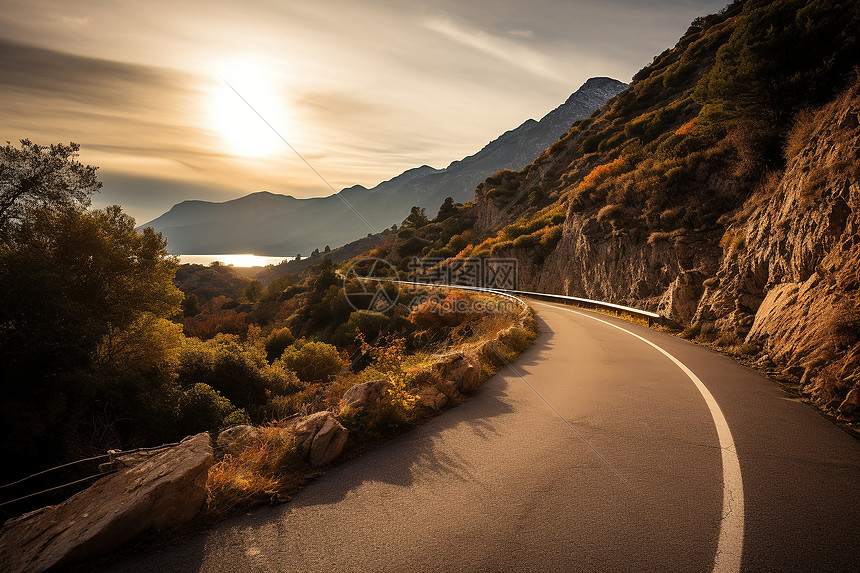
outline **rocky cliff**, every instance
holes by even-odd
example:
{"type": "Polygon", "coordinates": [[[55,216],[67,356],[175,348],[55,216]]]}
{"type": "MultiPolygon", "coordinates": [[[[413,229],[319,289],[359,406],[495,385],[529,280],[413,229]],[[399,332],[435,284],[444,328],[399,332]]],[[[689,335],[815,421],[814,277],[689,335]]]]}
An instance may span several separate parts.
{"type": "Polygon", "coordinates": [[[804,119],[807,128],[797,134],[805,140],[780,176],[776,176],[737,214],[723,237],[724,250],[718,267],[698,303],[695,320],[701,322],[713,321],[721,330],[733,330],[748,340],[760,344],[774,362],[802,370],[801,389],[820,405],[838,411],[844,418],[852,415],[858,406],[856,393],[846,402],[847,393],[860,385],[860,203],[860,81],[832,103],[804,119]]]}
{"type": "MultiPolygon", "coordinates": [[[[770,173],[740,208],[729,212],[717,228],[649,233],[635,226],[625,226],[605,215],[605,209],[580,212],[571,207],[563,226],[563,235],[555,249],[544,258],[535,257],[533,248],[510,248],[500,253],[515,256],[520,260],[520,285],[523,289],[572,295],[632,305],[657,311],[681,323],[754,344],[765,351],[759,362],[770,363],[798,377],[801,390],[820,406],[848,420],[860,414],[860,159],[860,81],[817,113],[804,115],[792,136],[802,140],[784,170],[770,173]]],[[[510,221],[479,191],[475,212],[500,226],[510,221]]]]}
{"type": "MultiPolygon", "coordinates": [[[[847,420],[860,419],[860,114],[860,43],[846,31],[846,22],[860,22],[860,5],[849,3],[826,5],[796,0],[736,1],[718,14],[697,19],[674,48],[667,50],[634,76],[631,86],[588,119],[580,122],[522,171],[498,173],[477,187],[476,198],[460,219],[475,219],[475,237],[466,248],[453,237],[459,257],[517,257],[521,289],[605,300],[657,311],[688,327],[685,334],[750,356],[762,366],[795,379],[801,391],[820,406],[847,420]]],[[[431,253],[440,246],[432,242],[425,250],[431,253]]]]}

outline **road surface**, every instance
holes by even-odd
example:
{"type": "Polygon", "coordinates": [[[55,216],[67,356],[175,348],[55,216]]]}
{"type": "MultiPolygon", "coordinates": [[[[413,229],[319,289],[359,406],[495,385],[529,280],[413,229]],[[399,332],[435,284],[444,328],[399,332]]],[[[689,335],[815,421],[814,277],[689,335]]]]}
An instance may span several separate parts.
{"type": "Polygon", "coordinates": [[[161,553],[134,557],[115,565],[116,570],[161,573],[168,571],[637,571],[860,571],[860,443],[768,380],[729,359],[681,339],[598,314],[533,301],[540,318],[541,335],[531,348],[487,383],[468,402],[368,454],[340,465],[299,493],[288,505],[261,508],[224,522],[161,553]]]}

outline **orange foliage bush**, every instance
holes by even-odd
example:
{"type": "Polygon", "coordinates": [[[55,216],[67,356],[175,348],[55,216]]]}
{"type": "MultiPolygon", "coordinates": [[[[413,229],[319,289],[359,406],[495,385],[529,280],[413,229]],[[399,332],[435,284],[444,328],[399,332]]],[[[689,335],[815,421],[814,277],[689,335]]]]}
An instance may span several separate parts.
{"type": "Polygon", "coordinates": [[[602,180],[608,176],[620,172],[624,165],[624,160],[621,156],[606,164],[600,165],[596,167],[587,175],[583,179],[577,188],[577,193],[581,190],[597,185],[602,180]]]}
{"type": "Polygon", "coordinates": [[[195,337],[205,340],[215,337],[218,333],[231,334],[242,336],[246,335],[248,328],[247,313],[230,310],[221,310],[210,314],[204,314],[193,318],[189,317],[185,318],[183,325],[186,336],[195,337]]]}
{"type": "Polygon", "coordinates": [[[676,130],[675,135],[686,135],[692,132],[692,131],[695,126],[696,122],[696,117],[681,126],[676,130]]]}

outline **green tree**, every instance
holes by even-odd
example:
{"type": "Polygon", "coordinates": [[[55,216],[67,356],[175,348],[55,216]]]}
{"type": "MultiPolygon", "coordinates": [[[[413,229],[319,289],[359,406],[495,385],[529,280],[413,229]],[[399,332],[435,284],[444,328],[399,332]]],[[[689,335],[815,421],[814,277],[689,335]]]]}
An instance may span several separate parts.
{"type": "Polygon", "coordinates": [[[286,348],[294,342],[295,338],[289,328],[283,327],[272,331],[265,340],[264,346],[267,354],[267,361],[271,363],[281,356],[286,348]]]}
{"type": "Polygon", "coordinates": [[[0,149],[0,232],[4,236],[8,235],[10,225],[23,221],[26,216],[37,208],[46,207],[53,209],[89,206],[91,194],[99,190],[102,185],[96,178],[96,167],[84,165],[77,161],[79,145],[75,143],[41,146],[22,138],[20,150],[9,142],[0,149]]]}
{"type": "Polygon", "coordinates": [[[178,262],[166,252],[166,241],[151,229],[136,232],[133,219],[116,207],[88,212],[76,206],[33,206],[25,218],[8,227],[6,238],[0,242],[0,368],[0,431],[6,436],[19,435],[19,439],[3,441],[0,455],[18,461],[15,467],[31,469],[74,456],[83,457],[106,443],[98,436],[132,431],[129,414],[137,396],[159,382],[146,383],[144,371],[169,358],[182,338],[178,328],[167,320],[178,315],[182,293],[171,283],[178,262]],[[22,423],[28,431],[21,437],[22,423]]]}
{"type": "Polygon", "coordinates": [[[429,220],[426,214],[426,209],[414,205],[411,209],[410,213],[404,220],[401,225],[401,228],[405,227],[410,228],[420,228],[428,224],[429,220]]]}
{"type": "Polygon", "coordinates": [[[452,197],[447,197],[444,201],[439,210],[435,220],[438,221],[442,221],[456,214],[457,212],[458,206],[463,206],[455,203],[452,197]]]}
{"type": "Polygon", "coordinates": [[[178,316],[182,294],[171,282],[178,264],[176,258],[166,253],[166,240],[149,227],[139,234],[135,229],[134,220],[116,206],[100,210],[86,211],[74,208],[37,208],[15,228],[8,240],[0,246],[0,312],[0,368],[17,377],[27,372],[40,378],[51,374],[89,365],[97,347],[112,330],[126,329],[145,313],[163,318],[178,316]]]}
{"type": "Polygon", "coordinates": [[[263,287],[262,283],[258,280],[251,280],[246,286],[243,291],[243,296],[247,301],[252,302],[257,302],[262,297],[263,293],[263,287]]]}
{"type": "Polygon", "coordinates": [[[314,382],[324,380],[338,373],[344,368],[345,364],[335,346],[320,342],[300,342],[286,349],[276,364],[281,364],[287,369],[294,372],[304,382],[314,382]]]}
{"type": "Polygon", "coordinates": [[[196,316],[202,312],[202,308],[199,302],[197,295],[193,293],[189,294],[185,293],[181,304],[182,308],[183,316],[188,317],[192,317],[196,316]]]}

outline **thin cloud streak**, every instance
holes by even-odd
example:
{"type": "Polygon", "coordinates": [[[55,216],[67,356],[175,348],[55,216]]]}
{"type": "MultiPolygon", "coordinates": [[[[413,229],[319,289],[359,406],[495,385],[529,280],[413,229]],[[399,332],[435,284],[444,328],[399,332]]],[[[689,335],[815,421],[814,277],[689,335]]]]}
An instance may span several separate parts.
{"type": "Polygon", "coordinates": [[[558,70],[554,69],[543,55],[529,48],[507,38],[490,34],[474,27],[470,27],[443,16],[435,16],[424,19],[423,26],[448,38],[455,42],[482,52],[515,67],[528,71],[536,75],[556,82],[563,81],[559,76],[558,70]]]}

